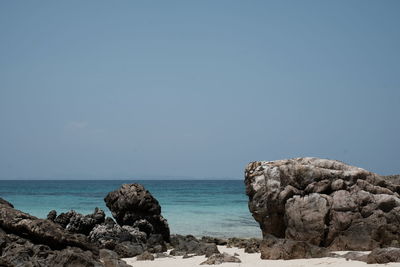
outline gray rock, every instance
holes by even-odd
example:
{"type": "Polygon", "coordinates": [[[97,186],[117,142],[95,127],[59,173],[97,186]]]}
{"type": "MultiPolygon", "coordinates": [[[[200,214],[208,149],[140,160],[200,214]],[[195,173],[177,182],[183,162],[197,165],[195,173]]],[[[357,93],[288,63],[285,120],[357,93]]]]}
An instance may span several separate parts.
{"type": "Polygon", "coordinates": [[[400,248],[397,248],[389,247],[387,248],[378,248],[373,250],[367,257],[367,263],[371,264],[376,263],[381,264],[385,264],[391,262],[400,262],[400,248]]]}
{"type": "Polygon", "coordinates": [[[333,250],[371,250],[377,247],[381,247],[397,245],[400,239],[400,226],[399,222],[400,214],[400,185],[395,183],[396,179],[387,179],[377,174],[338,161],[314,158],[296,158],[294,159],[273,161],[269,162],[252,162],[246,167],[245,174],[246,193],[249,197],[249,208],[254,218],[260,225],[264,237],[270,234],[280,238],[285,238],[298,241],[305,241],[318,246],[327,247],[333,250]]]}
{"type": "Polygon", "coordinates": [[[142,244],[134,243],[129,241],[125,241],[123,242],[117,243],[114,248],[114,250],[121,258],[125,258],[132,257],[142,254],[145,251],[146,247],[142,244]]]}
{"type": "Polygon", "coordinates": [[[171,251],[170,255],[181,256],[187,254],[206,255],[207,257],[215,253],[219,253],[218,249],[215,243],[209,243],[203,242],[199,240],[193,236],[189,235],[185,236],[179,235],[172,235],[171,238],[170,245],[175,249],[171,251]]]}
{"type": "Polygon", "coordinates": [[[211,255],[207,260],[199,264],[202,265],[218,265],[227,262],[237,263],[241,263],[241,260],[235,256],[233,256],[225,252],[221,254],[219,254],[219,253],[211,255]]]}

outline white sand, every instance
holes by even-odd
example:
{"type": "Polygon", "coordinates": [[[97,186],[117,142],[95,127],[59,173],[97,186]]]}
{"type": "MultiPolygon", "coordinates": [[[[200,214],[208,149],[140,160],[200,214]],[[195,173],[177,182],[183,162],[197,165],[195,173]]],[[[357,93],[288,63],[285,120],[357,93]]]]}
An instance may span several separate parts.
{"type": "MultiPolygon", "coordinates": [[[[252,254],[244,253],[244,249],[232,248],[228,248],[224,246],[217,246],[220,252],[226,252],[232,255],[235,253],[239,254],[239,258],[243,262],[239,263],[224,263],[220,265],[211,265],[212,266],[239,267],[255,267],[259,266],[266,267],[313,267],[311,266],[320,267],[327,266],[332,267],[336,266],[345,267],[357,267],[361,266],[376,267],[400,267],[400,263],[378,264],[369,264],[359,261],[353,261],[340,258],[324,258],[310,259],[288,260],[260,260],[260,253],[256,253],[252,254]]],[[[197,256],[190,258],[184,259],[180,256],[169,258],[158,258],[153,261],[136,261],[136,257],[123,259],[129,264],[133,266],[154,267],[186,267],[199,266],[200,263],[206,260],[205,256],[197,256]]],[[[203,266],[210,266],[210,265],[200,265],[203,266]]]]}

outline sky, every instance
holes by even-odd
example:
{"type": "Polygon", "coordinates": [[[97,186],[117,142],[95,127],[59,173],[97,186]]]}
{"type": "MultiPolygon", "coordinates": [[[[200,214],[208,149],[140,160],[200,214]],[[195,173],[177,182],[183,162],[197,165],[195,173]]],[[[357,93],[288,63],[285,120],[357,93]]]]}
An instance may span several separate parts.
{"type": "Polygon", "coordinates": [[[382,174],[400,174],[400,1],[343,1],[95,1],[0,1],[0,179],[242,179],[247,162],[309,156],[336,159],[382,174]]]}

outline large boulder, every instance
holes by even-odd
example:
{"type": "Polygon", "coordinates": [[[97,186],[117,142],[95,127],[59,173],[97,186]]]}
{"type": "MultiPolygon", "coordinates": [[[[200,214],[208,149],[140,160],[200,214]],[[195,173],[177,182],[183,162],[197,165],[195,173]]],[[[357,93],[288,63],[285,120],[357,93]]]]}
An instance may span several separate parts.
{"type": "Polygon", "coordinates": [[[246,167],[245,176],[246,192],[249,198],[249,208],[253,216],[260,225],[264,237],[271,235],[276,237],[308,242],[312,245],[326,247],[335,250],[371,250],[377,247],[400,246],[400,186],[395,179],[389,179],[374,173],[338,161],[315,158],[297,158],[293,159],[264,162],[252,162],[246,167]]]}
{"type": "Polygon", "coordinates": [[[128,225],[136,227],[145,232],[150,236],[152,234],[161,234],[165,241],[169,242],[170,234],[169,227],[166,219],[161,216],[161,208],[157,200],[140,184],[124,184],[117,190],[109,193],[104,199],[113,216],[119,225],[128,225]]]}

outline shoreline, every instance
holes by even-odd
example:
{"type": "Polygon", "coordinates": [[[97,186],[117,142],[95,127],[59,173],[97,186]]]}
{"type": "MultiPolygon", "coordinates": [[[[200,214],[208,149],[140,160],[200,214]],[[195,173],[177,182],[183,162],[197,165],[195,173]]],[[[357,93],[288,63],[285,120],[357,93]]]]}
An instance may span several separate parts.
{"type": "MultiPolygon", "coordinates": [[[[349,252],[347,251],[332,252],[338,255],[337,257],[331,257],[285,260],[262,260],[260,257],[261,253],[246,253],[244,249],[233,247],[235,248],[229,248],[225,246],[218,246],[218,250],[222,253],[227,253],[231,255],[236,255],[241,261],[240,263],[228,262],[224,262],[218,266],[243,267],[263,267],[267,266],[280,267],[323,267],[327,266],[332,267],[338,266],[343,267],[360,267],[364,266],[375,267],[383,266],[392,267],[399,267],[400,263],[388,263],[384,265],[380,264],[368,264],[362,261],[347,259],[339,256],[349,252]]],[[[132,266],[151,267],[185,267],[200,266],[201,263],[208,259],[204,256],[195,256],[187,258],[183,258],[183,256],[175,256],[159,258],[155,258],[154,260],[138,261],[136,257],[126,258],[122,258],[126,263],[132,266]]],[[[368,250],[361,253],[368,254],[368,250]]]]}

